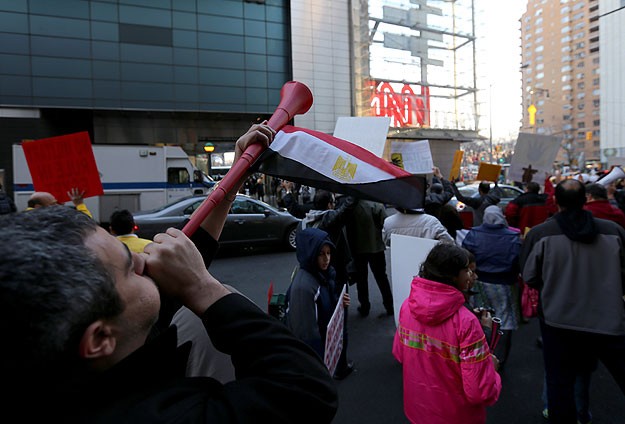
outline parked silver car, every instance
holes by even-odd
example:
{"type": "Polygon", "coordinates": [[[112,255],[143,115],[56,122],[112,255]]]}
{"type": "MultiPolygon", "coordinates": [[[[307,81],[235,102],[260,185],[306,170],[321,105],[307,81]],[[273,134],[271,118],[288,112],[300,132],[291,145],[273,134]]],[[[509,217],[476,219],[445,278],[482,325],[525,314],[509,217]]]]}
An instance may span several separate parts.
{"type": "MultiPolygon", "coordinates": [[[[502,192],[502,196],[498,206],[504,210],[509,202],[513,200],[524,192],[522,189],[511,185],[503,184],[498,184],[498,185],[502,192]]],[[[468,197],[479,197],[478,189],[479,181],[462,186],[458,185],[458,189],[463,196],[468,197]]],[[[449,204],[455,206],[458,212],[471,211],[471,207],[461,202],[454,196],[450,201],[449,204]]],[[[494,183],[491,183],[491,190],[494,186],[494,183]]]]}
{"type": "MultiPolygon", "coordinates": [[[[245,195],[237,195],[231,207],[219,241],[222,246],[231,246],[250,247],[261,245],[281,244],[292,251],[296,248],[295,236],[300,219],[294,217],[287,212],[245,195]]],[[[141,238],[151,239],[157,234],[164,231],[170,227],[181,229],[188,218],[200,205],[205,200],[206,196],[194,196],[181,199],[154,210],[137,212],[133,214],[136,226],[135,233],[141,238]]]]}

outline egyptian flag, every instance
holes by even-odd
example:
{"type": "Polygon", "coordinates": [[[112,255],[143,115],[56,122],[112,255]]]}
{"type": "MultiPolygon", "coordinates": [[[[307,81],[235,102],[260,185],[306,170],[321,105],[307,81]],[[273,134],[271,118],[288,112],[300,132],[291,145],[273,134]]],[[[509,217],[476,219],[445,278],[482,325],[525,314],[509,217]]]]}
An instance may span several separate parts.
{"type": "Polygon", "coordinates": [[[371,200],[408,209],[419,209],[424,207],[425,197],[425,176],[411,174],[357,145],[321,132],[286,125],[275,137],[273,141],[256,163],[260,172],[291,181],[337,193],[347,194],[359,198],[371,200]]]}

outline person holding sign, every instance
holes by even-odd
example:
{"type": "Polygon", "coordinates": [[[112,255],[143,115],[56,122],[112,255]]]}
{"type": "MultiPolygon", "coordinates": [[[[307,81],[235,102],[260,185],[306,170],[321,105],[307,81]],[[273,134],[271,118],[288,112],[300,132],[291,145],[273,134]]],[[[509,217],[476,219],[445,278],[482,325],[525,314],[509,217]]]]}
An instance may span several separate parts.
{"type": "Polygon", "coordinates": [[[404,411],[408,419],[413,423],[443,424],[452,423],[485,424],[486,420],[486,407],[497,402],[501,389],[501,379],[496,370],[499,361],[491,353],[483,330],[475,313],[464,306],[465,300],[463,293],[471,286],[471,275],[469,253],[464,249],[454,244],[440,243],[432,248],[421,268],[419,275],[412,280],[409,298],[402,305],[393,346],[393,354],[403,367],[404,411]]]}
{"type": "MultiPolygon", "coordinates": [[[[49,206],[57,205],[58,203],[57,199],[50,192],[34,192],[30,197],[28,201],[26,211],[49,206]]],[[[92,214],[91,213],[85,204],[83,198],[84,192],[76,188],[72,188],[67,194],[77,210],[92,218],[92,214]]]]}
{"type": "Polygon", "coordinates": [[[479,197],[466,197],[460,193],[454,181],[452,184],[452,189],[457,199],[469,206],[473,209],[473,226],[478,226],[482,224],[484,211],[488,206],[497,205],[500,201],[502,194],[501,190],[495,180],[495,184],[492,190],[488,181],[483,181],[479,184],[478,189],[479,197]]]}
{"type": "MultiPolygon", "coordinates": [[[[350,302],[349,294],[345,293],[343,298],[339,299],[340,289],[336,283],[336,272],[330,264],[331,256],[335,248],[327,232],[316,228],[308,228],[298,231],[296,236],[297,246],[296,255],[299,263],[299,267],[287,292],[287,300],[288,304],[286,320],[288,326],[294,334],[314,349],[322,359],[326,348],[326,339],[327,327],[338,302],[342,302],[344,307],[348,307],[350,302]]],[[[338,368],[335,373],[335,378],[340,379],[347,377],[353,370],[354,365],[352,361],[348,361],[342,368],[338,368]]]]}

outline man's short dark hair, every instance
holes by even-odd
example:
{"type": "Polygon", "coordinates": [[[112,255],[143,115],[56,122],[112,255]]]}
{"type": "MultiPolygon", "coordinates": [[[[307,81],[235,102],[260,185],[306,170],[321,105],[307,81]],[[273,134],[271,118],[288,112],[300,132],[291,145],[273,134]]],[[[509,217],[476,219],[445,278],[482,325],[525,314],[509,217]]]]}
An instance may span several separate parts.
{"type": "Polygon", "coordinates": [[[487,194],[490,190],[490,183],[486,181],[481,181],[478,187],[479,192],[485,194],[487,194]]]}
{"type": "Polygon", "coordinates": [[[561,208],[569,210],[577,210],[582,209],[586,201],[586,193],[584,184],[575,179],[567,179],[558,184],[555,189],[555,194],[556,202],[561,208]]]}
{"type": "Polygon", "coordinates": [[[110,218],[110,224],[111,230],[115,235],[119,235],[132,234],[135,224],[133,216],[131,212],[125,209],[113,212],[110,218]]]}
{"type": "Polygon", "coordinates": [[[527,192],[530,193],[539,194],[540,190],[540,185],[537,183],[532,181],[527,183],[526,188],[527,192]]]}
{"type": "Polygon", "coordinates": [[[328,204],[334,202],[334,196],[332,192],[325,190],[319,189],[316,190],[313,202],[314,208],[316,210],[328,210],[328,204]]]}
{"type": "Polygon", "coordinates": [[[585,187],[586,193],[590,195],[594,200],[607,200],[608,198],[607,188],[600,184],[594,183],[588,185],[585,187]]]}
{"type": "Polygon", "coordinates": [[[81,337],[88,325],[99,319],[109,319],[121,314],[124,306],[115,285],[115,278],[105,267],[94,251],[85,247],[85,240],[97,230],[98,224],[82,212],[63,206],[52,206],[25,213],[0,216],[0,231],[3,241],[0,245],[0,333],[12,342],[0,349],[0,375],[16,382],[36,380],[41,383],[56,377],[67,378],[77,364],[77,353],[81,337]]]}

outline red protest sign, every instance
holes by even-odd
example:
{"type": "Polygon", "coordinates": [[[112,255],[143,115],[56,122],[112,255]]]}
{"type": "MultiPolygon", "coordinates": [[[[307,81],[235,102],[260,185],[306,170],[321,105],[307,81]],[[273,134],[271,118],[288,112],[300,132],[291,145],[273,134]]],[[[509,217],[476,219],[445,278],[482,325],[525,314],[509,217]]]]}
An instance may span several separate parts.
{"type": "Polygon", "coordinates": [[[24,153],[32,179],[35,191],[51,192],[60,204],[70,200],[67,193],[72,187],[84,192],[84,198],[102,195],[103,190],[96,164],[88,132],[80,132],[61,136],[23,142],[22,145],[24,153]]]}

